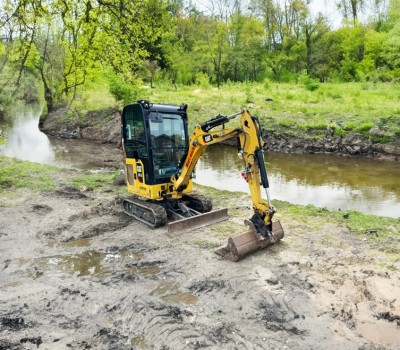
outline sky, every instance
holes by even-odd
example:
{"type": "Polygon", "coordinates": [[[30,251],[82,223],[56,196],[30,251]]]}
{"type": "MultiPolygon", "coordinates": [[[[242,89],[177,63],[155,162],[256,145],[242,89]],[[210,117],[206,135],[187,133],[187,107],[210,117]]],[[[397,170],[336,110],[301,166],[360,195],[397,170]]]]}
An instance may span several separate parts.
{"type": "MultiPolygon", "coordinates": [[[[328,18],[331,23],[333,27],[339,27],[341,22],[342,18],[336,7],[336,0],[311,0],[310,7],[313,14],[316,14],[320,12],[328,18]]],[[[192,0],[192,3],[200,10],[206,12],[211,7],[212,0],[192,0]]]]}

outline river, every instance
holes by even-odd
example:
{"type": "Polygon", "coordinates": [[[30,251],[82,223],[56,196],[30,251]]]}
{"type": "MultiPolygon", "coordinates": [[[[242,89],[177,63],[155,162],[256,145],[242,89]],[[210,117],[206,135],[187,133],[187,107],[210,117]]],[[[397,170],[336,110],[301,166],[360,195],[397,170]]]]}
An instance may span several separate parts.
{"type": "MultiPolygon", "coordinates": [[[[291,203],[305,205],[309,204],[330,209],[352,209],[371,214],[394,217],[400,217],[400,163],[366,158],[340,157],[329,155],[303,155],[266,152],[267,169],[269,177],[271,198],[287,201],[291,203]]],[[[0,147],[0,153],[17,158],[36,162],[94,170],[116,168],[121,163],[121,152],[113,146],[85,140],[69,140],[48,137],[37,128],[40,112],[27,111],[17,116],[16,122],[9,135],[7,144],[0,147]]],[[[197,164],[195,183],[230,191],[248,192],[247,184],[241,176],[243,163],[236,154],[236,148],[223,145],[210,146],[197,164]]]]}

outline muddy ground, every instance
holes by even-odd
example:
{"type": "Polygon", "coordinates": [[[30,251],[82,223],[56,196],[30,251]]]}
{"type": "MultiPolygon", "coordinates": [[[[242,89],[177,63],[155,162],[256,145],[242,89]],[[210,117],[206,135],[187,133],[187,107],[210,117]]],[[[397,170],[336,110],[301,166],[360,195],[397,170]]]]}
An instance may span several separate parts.
{"type": "Polygon", "coordinates": [[[64,184],[54,191],[44,193],[20,192],[18,198],[5,200],[0,208],[0,349],[238,349],[400,349],[400,263],[388,261],[385,254],[375,249],[366,238],[349,235],[347,229],[327,222],[304,223],[302,219],[286,221],[284,217],[279,217],[285,229],[285,238],[275,245],[237,263],[227,261],[213,253],[213,249],[244,228],[242,221],[251,214],[248,196],[233,195],[230,204],[231,220],[175,237],[168,237],[165,228],[151,230],[121,213],[121,196],[114,192],[79,191],[68,185],[64,184]]]}

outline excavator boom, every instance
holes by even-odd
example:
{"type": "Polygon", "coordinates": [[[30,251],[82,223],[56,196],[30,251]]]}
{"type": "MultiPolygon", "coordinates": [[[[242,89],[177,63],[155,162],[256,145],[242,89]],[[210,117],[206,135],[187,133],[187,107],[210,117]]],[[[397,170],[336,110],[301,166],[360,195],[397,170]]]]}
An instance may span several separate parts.
{"type": "Polygon", "coordinates": [[[264,248],[282,239],[284,234],[280,221],[272,222],[272,218],[276,210],[270,203],[269,192],[269,185],[263,152],[265,143],[262,138],[262,130],[261,125],[257,117],[253,117],[246,109],[230,116],[219,116],[196,127],[190,138],[189,151],[181,169],[170,178],[175,190],[173,195],[179,197],[181,191],[185,190],[198,159],[209,145],[219,143],[228,139],[239,138],[239,146],[238,153],[243,160],[244,170],[242,175],[248,183],[254,211],[253,217],[244,222],[249,228],[248,232],[229,239],[227,245],[217,249],[216,253],[232,261],[237,261],[257,250],[264,248]],[[224,125],[239,115],[241,119],[240,127],[235,128],[212,131],[216,126],[224,125]],[[267,200],[262,199],[261,186],[265,189],[267,200]]]}

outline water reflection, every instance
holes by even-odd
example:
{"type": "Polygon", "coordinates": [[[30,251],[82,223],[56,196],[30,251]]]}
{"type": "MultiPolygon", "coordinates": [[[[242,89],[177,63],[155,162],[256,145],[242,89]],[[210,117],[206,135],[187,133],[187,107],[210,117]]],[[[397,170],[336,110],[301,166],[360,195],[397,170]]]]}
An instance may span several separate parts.
{"type": "Polygon", "coordinates": [[[48,136],[40,131],[38,126],[41,113],[41,109],[35,110],[28,107],[19,111],[16,115],[14,125],[8,134],[8,139],[6,144],[0,147],[0,153],[9,157],[40,163],[71,167],[88,170],[97,169],[116,169],[121,165],[122,155],[121,151],[116,148],[109,145],[93,141],[77,139],[64,139],[48,136]]]}
{"type": "MultiPolygon", "coordinates": [[[[332,209],[353,209],[372,214],[396,217],[400,217],[400,189],[399,185],[400,171],[400,164],[396,162],[380,161],[364,158],[347,158],[328,155],[309,155],[287,154],[268,152],[266,155],[272,198],[283,200],[297,204],[311,204],[332,209]]],[[[216,147],[210,147],[199,162],[195,182],[225,190],[249,192],[247,184],[240,175],[243,169],[242,160],[237,157],[235,148],[220,145],[216,147]]]]}
{"type": "Polygon", "coordinates": [[[38,129],[38,124],[41,112],[41,110],[36,111],[29,109],[17,113],[13,128],[10,130],[7,143],[0,150],[3,155],[24,160],[40,163],[52,163],[55,158],[54,152],[46,135],[38,129]]]}

